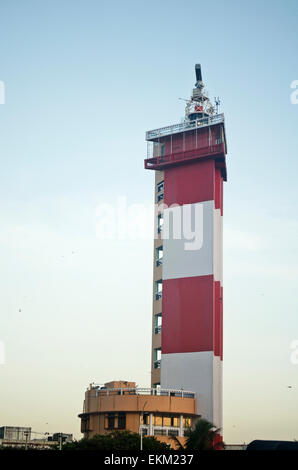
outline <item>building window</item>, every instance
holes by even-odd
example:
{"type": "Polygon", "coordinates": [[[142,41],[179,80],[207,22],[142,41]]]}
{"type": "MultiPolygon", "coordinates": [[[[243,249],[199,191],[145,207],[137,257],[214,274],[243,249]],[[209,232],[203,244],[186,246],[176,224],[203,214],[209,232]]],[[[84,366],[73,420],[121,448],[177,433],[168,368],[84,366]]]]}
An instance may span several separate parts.
{"type": "Polygon", "coordinates": [[[118,416],[118,429],[125,429],[126,427],[126,414],[124,413],[119,413],[118,416]]]}
{"type": "Polygon", "coordinates": [[[81,432],[84,433],[88,432],[90,429],[89,430],[90,424],[90,417],[88,416],[84,417],[83,417],[81,421],[81,432]]]}
{"type": "Polygon", "coordinates": [[[179,428],[180,422],[180,418],[174,416],[168,415],[154,415],[153,420],[153,424],[154,426],[169,427],[175,427],[179,428]]]}
{"type": "Polygon", "coordinates": [[[191,427],[192,425],[192,418],[183,418],[183,427],[186,428],[191,427]]]}
{"type": "Polygon", "coordinates": [[[176,417],[172,417],[171,420],[172,418],[172,422],[171,426],[174,427],[179,427],[180,425],[180,418],[176,417]]]}
{"type": "Polygon", "coordinates": [[[110,429],[114,429],[115,425],[115,415],[113,414],[109,414],[108,419],[108,428],[110,429]]]}
{"type": "Polygon", "coordinates": [[[163,426],[163,420],[162,416],[156,415],[154,415],[153,420],[154,427],[155,426],[163,426]]]}
{"type": "Polygon", "coordinates": [[[162,298],[162,281],[161,279],[155,282],[155,299],[158,300],[162,298]]]}
{"type": "Polygon", "coordinates": [[[119,414],[113,413],[109,413],[105,415],[105,429],[125,429],[126,427],[126,414],[124,413],[117,413],[119,414]]]}
{"type": "Polygon", "coordinates": [[[171,426],[171,417],[164,416],[163,419],[163,426],[169,426],[167,427],[171,426]]]}
{"type": "Polygon", "coordinates": [[[141,414],[140,415],[140,425],[149,425],[149,413],[143,413],[141,414]]]}
{"type": "Polygon", "coordinates": [[[160,267],[158,266],[162,265],[163,255],[163,245],[162,245],[156,248],[156,267],[160,267]]]}
{"type": "Polygon", "coordinates": [[[115,429],[115,413],[108,413],[105,417],[105,429],[115,429]]]}

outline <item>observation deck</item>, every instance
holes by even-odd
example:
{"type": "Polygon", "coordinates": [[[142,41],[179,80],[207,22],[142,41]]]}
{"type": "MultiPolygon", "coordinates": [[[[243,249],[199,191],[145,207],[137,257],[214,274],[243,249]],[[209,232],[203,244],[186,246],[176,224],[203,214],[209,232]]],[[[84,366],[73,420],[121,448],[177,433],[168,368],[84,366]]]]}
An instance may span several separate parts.
{"type": "Polygon", "coordinates": [[[196,129],[214,125],[224,123],[224,114],[218,114],[191,121],[187,121],[169,126],[164,127],[152,130],[146,132],[146,141],[157,141],[161,137],[172,135],[178,133],[189,131],[196,129]]]}
{"type": "Polygon", "coordinates": [[[212,159],[216,160],[216,167],[221,169],[222,175],[225,181],[227,178],[225,156],[227,152],[224,122],[224,114],[218,114],[198,119],[191,120],[185,120],[184,122],[146,132],[147,148],[147,157],[144,162],[145,169],[162,170],[171,166],[189,163],[195,160],[212,159]]]}

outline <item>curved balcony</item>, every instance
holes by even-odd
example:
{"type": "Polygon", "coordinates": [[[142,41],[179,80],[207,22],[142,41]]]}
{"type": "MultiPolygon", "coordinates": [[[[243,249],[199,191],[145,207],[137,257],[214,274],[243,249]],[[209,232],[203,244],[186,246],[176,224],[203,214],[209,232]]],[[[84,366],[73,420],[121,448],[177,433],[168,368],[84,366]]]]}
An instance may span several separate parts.
{"type": "Polygon", "coordinates": [[[145,405],[146,411],[153,411],[157,409],[162,412],[176,412],[190,414],[195,414],[196,404],[195,393],[191,391],[183,390],[156,388],[112,388],[93,384],[91,389],[86,391],[83,413],[100,413],[114,411],[137,412],[141,412],[145,405]]]}
{"type": "Polygon", "coordinates": [[[166,396],[188,398],[195,398],[195,393],[193,392],[180,389],[174,389],[152,388],[142,388],[138,387],[130,388],[110,388],[103,385],[97,384],[92,384],[92,388],[95,392],[95,396],[102,396],[121,395],[119,396],[128,395],[143,395],[162,396],[166,396]]]}

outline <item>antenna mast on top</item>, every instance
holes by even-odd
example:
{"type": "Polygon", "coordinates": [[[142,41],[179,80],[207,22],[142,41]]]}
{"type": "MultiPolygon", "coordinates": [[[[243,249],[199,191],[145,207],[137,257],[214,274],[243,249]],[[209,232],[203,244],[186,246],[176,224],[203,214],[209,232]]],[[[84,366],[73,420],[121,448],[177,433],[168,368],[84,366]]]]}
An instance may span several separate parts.
{"type": "Polygon", "coordinates": [[[185,111],[186,115],[186,120],[190,120],[190,121],[206,117],[213,115],[215,110],[209,99],[207,92],[204,92],[204,84],[202,80],[202,73],[200,64],[196,64],[195,67],[196,82],[191,97],[187,102],[185,111]]]}

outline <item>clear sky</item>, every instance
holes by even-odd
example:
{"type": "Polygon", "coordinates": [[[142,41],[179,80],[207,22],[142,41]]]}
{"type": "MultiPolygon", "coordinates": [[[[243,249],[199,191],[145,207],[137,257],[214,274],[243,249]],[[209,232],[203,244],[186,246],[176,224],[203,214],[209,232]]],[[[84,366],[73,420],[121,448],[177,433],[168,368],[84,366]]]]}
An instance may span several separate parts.
{"type": "Polygon", "coordinates": [[[298,277],[297,158],[298,105],[290,104],[291,82],[298,79],[297,0],[156,1],[44,0],[2,0],[0,4],[0,79],[5,83],[6,103],[0,106],[0,260],[1,308],[0,339],[5,345],[6,361],[0,368],[0,425],[29,425],[35,431],[80,433],[77,415],[82,409],[85,388],[93,381],[101,383],[115,379],[135,380],[139,385],[150,386],[152,274],[152,229],[144,238],[101,240],[96,236],[99,205],[125,197],[128,204],[140,203],[149,207],[153,200],[153,172],[142,170],[146,149],[144,135],[146,130],[179,122],[184,113],[184,104],[178,97],[188,98],[194,83],[194,63],[202,63],[203,77],[211,96],[220,96],[225,115],[228,144],[228,181],[225,185],[224,276],[224,438],[226,442],[236,443],[255,439],[298,439],[298,366],[290,362],[290,343],[298,337],[297,281],[298,277]]]}

